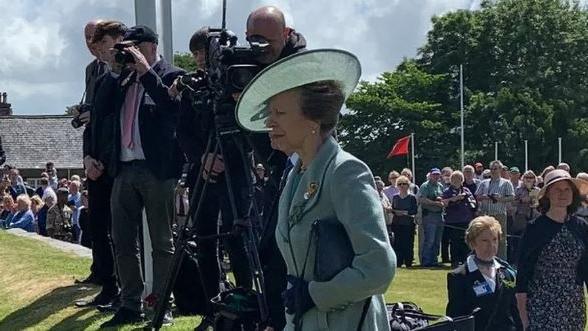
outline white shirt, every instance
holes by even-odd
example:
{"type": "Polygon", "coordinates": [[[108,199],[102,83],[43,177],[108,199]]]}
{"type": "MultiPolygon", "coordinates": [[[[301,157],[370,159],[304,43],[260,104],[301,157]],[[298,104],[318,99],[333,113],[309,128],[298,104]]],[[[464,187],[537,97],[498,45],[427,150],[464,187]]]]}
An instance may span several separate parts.
{"type": "MultiPolygon", "coordinates": [[[[501,265],[495,258],[493,266],[492,265],[490,269],[491,271],[492,277],[488,277],[483,272],[482,274],[484,278],[489,285],[492,290],[492,292],[495,292],[496,284],[496,270],[501,267],[501,265]]],[[[478,266],[475,261],[473,255],[469,255],[467,258],[466,263],[467,267],[470,272],[473,272],[479,269],[478,266]]]]}

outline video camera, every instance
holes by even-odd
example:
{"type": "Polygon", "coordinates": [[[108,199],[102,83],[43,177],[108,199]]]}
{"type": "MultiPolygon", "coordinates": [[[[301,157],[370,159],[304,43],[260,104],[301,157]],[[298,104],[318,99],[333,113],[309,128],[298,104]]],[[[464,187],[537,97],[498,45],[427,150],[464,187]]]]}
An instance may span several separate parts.
{"type": "Polygon", "coordinates": [[[267,41],[259,36],[249,40],[249,46],[238,46],[237,41],[238,39],[234,33],[226,29],[211,28],[208,32],[207,43],[205,48],[206,68],[202,71],[200,70],[194,73],[181,76],[179,79],[178,89],[182,91],[187,88],[191,91],[198,91],[204,89],[209,90],[214,98],[218,101],[225,99],[232,96],[232,94],[241,92],[245,87],[262,68],[256,59],[259,56],[265,53],[269,45],[267,41]]]}

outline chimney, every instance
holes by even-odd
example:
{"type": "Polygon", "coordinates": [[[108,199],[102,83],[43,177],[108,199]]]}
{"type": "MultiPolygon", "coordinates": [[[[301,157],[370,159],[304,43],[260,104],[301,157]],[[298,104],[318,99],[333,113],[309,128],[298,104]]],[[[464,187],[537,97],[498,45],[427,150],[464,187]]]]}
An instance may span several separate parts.
{"type": "Polygon", "coordinates": [[[2,92],[1,94],[0,92],[0,116],[8,116],[12,115],[12,113],[11,104],[7,102],[7,94],[6,92],[2,92]]]}

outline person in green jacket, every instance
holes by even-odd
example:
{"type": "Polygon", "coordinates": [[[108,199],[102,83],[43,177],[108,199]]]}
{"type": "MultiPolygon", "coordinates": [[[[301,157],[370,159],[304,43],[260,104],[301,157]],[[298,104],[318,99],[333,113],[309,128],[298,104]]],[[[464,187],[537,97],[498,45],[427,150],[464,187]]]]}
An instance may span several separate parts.
{"type": "Polygon", "coordinates": [[[255,77],[241,94],[237,108],[237,120],[243,128],[253,131],[269,131],[272,147],[289,155],[295,166],[290,172],[280,199],[276,241],[287,266],[289,288],[284,293],[287,324],[285,330],[390,330],[383,296],[395,275],[396,258],[387,236],[383,212],[372,174],[367,165],[342,149],[333,136],[344,100],[354,89],[360,77],[360,66],[357,58],[348,52],[337,50],[313,50],[291,56],[272,64],[255,77]],[[315,271],[316,240],[312,233],[312,226],[315,220],[335,219],[342,224],[351,243],[354,256],[351,263],[327,281],[318,281],[315,271]]]}

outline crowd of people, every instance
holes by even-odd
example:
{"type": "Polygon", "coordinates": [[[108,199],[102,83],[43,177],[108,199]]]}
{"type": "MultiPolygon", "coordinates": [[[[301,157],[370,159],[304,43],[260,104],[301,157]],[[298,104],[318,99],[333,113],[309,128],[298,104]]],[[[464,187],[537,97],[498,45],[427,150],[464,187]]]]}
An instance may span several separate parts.
{"type": "MultiPolygon", "coordinates": [[[[242,130],[236,139],[216,132],[218,109],[202,98],[210,93],[192,93],[179,82],[185,71],[166,62],[157,52],[158,35],[143,24],[129,28],[117,20],[90,21],[83,29],[88,49],[95,58],[86,68],[85,102],[90,110],[75,117],[84,127],[83,162],[87,178],[58,179],[53,163],[48,162],[36,189],[27,185],[15,167],[5,166],[0,184],[0,227],[16,228],[91,247],[94,260],[88,277],[80,282],[101,285],[101,290],[93,299],[76,301],[75,306],[115,312],[101,327],[114,327],[144,321],[144,311],[170,299],[164,296],[176,246],[171,232],[176,213],[185,217],[188,209],[200,213],[190,215],[195,236],[213,237],[220,232],[232,234],[221,247],[228,256],[237,287],[262,291],[267,303],[267,315],[259,326],[267,331],[280,330],[356,329],[385,331],[389,327],[384,295],[399,267],[416,268],[416,255],[423,269],[449,264],[447,315],[455,317],[481,310],[476,316],[476,330],[537,330],[582,329],[586,323],[583,285],[588,279],[588,227],[583,217],[587,215],[588,174],[580,173],[572,179],[568,164],[546,167],[540,175],[495,161],[465,166],[462,170],[431,168],[420,187],[409,168],[388,173],[388,186],[361,161],[339,147],[335,132],[341,107],[358,82],[361,70],[356,56],[341,50],[306,50],[305,37],[285,24],[284,15],[277,7],[266,6],[253,11],[247,18],[247,41],[268,45],[255,59],[263,71],[240,93],[223,93],[223,102],[214,106],[230,108],[242,130]],[[146,297],[138,242],[144,212],[153,250],[153,289],[146,297]],[[215,138],[223,155],[208,149],[215,138]],[[258,288],[259,270],[265,274],[263,289],[258,288]],[[199,209],[188,205],[188,201],[200,201],[199,209]],[[238,141],[247,141],[252,149],[245,149],[238,141]],[[553,294],[571,293],[564,298],[553,294]],[[418,252],[413,251],[418,237],[418,252]]],[[[215,324],[211,299],[224,291],[216,241],[198,241],[198,274],[192,274],[193,285],[204,288],[198,300],[206,302],[199,331],[215,324]]],[[[199,69],[206,69],[211,30],[207,26],[195,31],[188,44],[199,69]]],[[[171,307],[166,308],[162,323],[172,323],[171,307]]]]}
{"type": "Polygon", "coordinates": [[[419,187],[412,183],[410,170],[404,169],[401,176],[397,171],[391,171],[388,178],[390,185],[386,187],[378,176],[376,182],[397,257],[397,267],[413,265],[415,231],[418,227],[420,242],[418,246],[421,267],[437,267],[450,262],[452,269],[447,279],[448,296],[447,315],[454,317],[469,315],[477,308],[482,308],[476,315],[476,330],[583,330],[586,325],[584,287],[588,278],[588,253],[586,249],[588,240],[588,226],[585,219],[588,188],[588,174],[580,172],[572,179],[567,163],[546,167],[538,177],[531,169],[522,173],[517,166],[508,167],[497,160],[491,162],[488,169],[484,169],[482,164],[466,165],[461,172],[447,167],[442,169],[434,168],[427,174],[427,180],[419,187]],[[409,185],[414,189],[407,192],[409,185]]]}
{"type": "Polygon", "coordinates": [[[20,175],[18,169],[7,164],[1,169],[0,196],[0,227],[7,229],[12,228],[19,228],[29,232],[35,232],[40,235],[85,246],[91,249],[91,239],[88,224],[88,200],[87,191],[83,190],[84,185],[79,175],[73,175],[70,179],[64,178],[58,179],[52,162],[48,162],[45,169],[40,174],[39,186],[35,188],[31,187],[20,175]]]}

